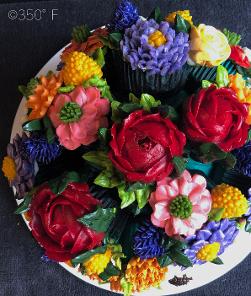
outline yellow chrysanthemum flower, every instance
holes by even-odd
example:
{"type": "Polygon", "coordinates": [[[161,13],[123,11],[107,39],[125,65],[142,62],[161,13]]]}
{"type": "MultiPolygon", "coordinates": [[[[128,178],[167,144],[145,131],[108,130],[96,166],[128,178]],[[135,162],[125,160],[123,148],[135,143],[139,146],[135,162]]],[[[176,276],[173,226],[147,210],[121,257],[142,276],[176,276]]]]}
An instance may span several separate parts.
{"type": "Polygon", "coordinates": [[[147,289],[151,287],[159,287],[161,281],[163,280],[168,269],[166,267],[162,268],[160,267],[158,262],[156,258],[142,260],[138,257],[133,257],[128,263],[125,275],[126,280],[133,285],[133,292],[137,291],[139,292],[143,290],[147,289]]]}
{"type": "Polygon", "coordinates": [[[201,260],[202,261],[210,261],[214,260],[217,256],[220,250],[220,243],[218,242],[213,242],[215,243],[205,245],[198,251],[196,255],[197,259],[201,260]]]}
{"type": "Polygon", "coordinates": [[[190,15],[190,11],[188,10],[179,10],[174,12],[173,12],[169,14],[165,17],[165,20],[170,23],[174,23],[177,13],[178,14],[183,18],[190,23],[191,27],[193,25],[192,16],[190,15]]]}
{"type": "Polygon", "coordinates": [[[107,248],[106,252],[103,254],[97,254],[93,256],[87,261],[83,264],[85,268],[85,270],[88,276],[95,276],[100,274],[104,271],[111,259],[112,255],[112,250],[109,248],[107,248]]]}
{"type": "Polygon", "coordinates": [[[3,160],[2,166],[2,170],[4,175],[8,180],[10,182],[11,182],[15,179],[16,175],[16,166],[14,161],[13,158],[9,157],[10,156],[5,156],[3,160]]]}
{"type": "Polygon", "coordinates": [[[222,217],[223,218],[235,218],[240,217],[246,213],[248,208],[248,203],[246,198],[245,197],[238,188],[223,183],[214,187],[211,193],[212,201],[212,208],[215,209],[219,208],[223,208],[224,210],[222,217]]]}
{"type": "Polygon", "coordinates": [[[64,61],[65,64],[62,70],[63,79],[65,84],[68,85],[80,85],[85,81],[89,79],[93,76],[96,75],[100,78],[101,78],[103,74],[100,66],[91,58],[87,55],[82,52],[74,51],[65,56],[64,61]]]}

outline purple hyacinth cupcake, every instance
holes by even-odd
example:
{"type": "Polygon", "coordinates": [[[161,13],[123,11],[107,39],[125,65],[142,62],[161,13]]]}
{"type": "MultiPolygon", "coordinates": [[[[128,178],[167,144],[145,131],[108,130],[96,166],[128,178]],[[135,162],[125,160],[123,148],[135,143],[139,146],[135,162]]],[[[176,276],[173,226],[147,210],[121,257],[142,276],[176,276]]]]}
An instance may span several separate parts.
{"type": "Polygon", "coordinates": [[[143,91],[154,95],[164,95],[182,87],[186,81],[190,69],[187,63],[189,48],[189,34],[182,32],[176,33],[174,29],[170,27],[168,22],[162,21],[159,25],[154,19],[144,20],[140,17],[135,24],[125,30],[124,36],[120,43],[121,52],[112,51],[117,62],[116,73],[118,79],[121,78],[122,86],[125,90],[130,91],[139,96],[143,91]],[[121,62],[118,66],[118,58],[121,62]]]}

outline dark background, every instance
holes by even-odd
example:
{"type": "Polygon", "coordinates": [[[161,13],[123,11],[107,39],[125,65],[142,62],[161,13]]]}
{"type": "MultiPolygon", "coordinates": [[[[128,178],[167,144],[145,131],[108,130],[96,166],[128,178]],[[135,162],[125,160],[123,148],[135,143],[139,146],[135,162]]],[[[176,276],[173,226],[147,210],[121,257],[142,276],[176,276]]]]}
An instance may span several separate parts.
{"type": "MultiPolygon", "coordinates": [[[[1,163],[6,151],[6,146],[10,137],[12,123],[21,98],[17,90],[17,85],[26,83],[30,77],[34,76],[45,63],[62,47],[70,40],[71,28],[77,24],[86,23],[92,28],[105,24],[110,20],[116,1],[106,0],[81,0],[77,1],[27,1],[23,2],[15,1],[0,1],[0,134],[1,138],[0,159],[1,163]],[[29,9],[47,9],[41,21],[26,21],[10,20],[7,15],[10,10],[29,9]],[[51,9],[57,9],[57,15],[52,22],[51,15],[51,9]]],[[[63,295],[67,296],[88,295],[115,295],[87,284],[79,280],[54,263],[46,263],[41,261],[42,251],[32,237],[21,218],[13,214],[16,204],[12,193],[6,181],[1,175],[0,184],[0,296],[48,296],[63,295]]],[[[159,5],[164,13],[185,9],[190,9],[195,21],[210,24],[221,29],[225,27],[239,33],[243,36],[242,44],[251,47],[251,0],[190,0],[186,1],[180,0],[143,0],[136,2],[142,15],[147,16],[155,5],[159,5]]],[[[227,274],[209,285],[181,295],[194,296],[212,295],[217,296],[239,296],[251,294],[250,274],[251,270],[251,255],[247,259],[227,274]]]]}

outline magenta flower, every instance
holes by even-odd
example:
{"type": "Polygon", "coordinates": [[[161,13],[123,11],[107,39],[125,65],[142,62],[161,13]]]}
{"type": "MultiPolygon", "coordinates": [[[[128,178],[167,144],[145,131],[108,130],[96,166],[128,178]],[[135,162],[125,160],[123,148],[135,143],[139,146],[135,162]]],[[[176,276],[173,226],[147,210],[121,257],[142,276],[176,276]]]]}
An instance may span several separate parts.
{"type": "Polygon", "coordinates": [[[104,98],[100,98],[100,91],[95,87],[83,88],[82,86],[78,86],[71,93],[57,95],[49,109],[48,114],[54,126],[61,145],[70,150],[73,150],[77,148],[81,145],[88,145],[97,140],[97,133],[99,128],[108,126],[108,122],[106,116],[109,111],[109,101],[104,98]]]}
{"type": "Polygon", "coordinates": [[[212,201],[210,193],[206,188],[206,179],[200,175],[193,175],[192,177],[186,169],[179,178],[173,179],[167,177],[158,182],[157,183],[156,191],[152,193],[149,202],[153,210],[151,217],[151,220],[154,225],[165,229],[166,234],[169,236],[181,235],[188,236],[194,234],[196,230],[201,228],[204,223],[208,220],[208,215],[211,209],[211,205],[212,201]]]}

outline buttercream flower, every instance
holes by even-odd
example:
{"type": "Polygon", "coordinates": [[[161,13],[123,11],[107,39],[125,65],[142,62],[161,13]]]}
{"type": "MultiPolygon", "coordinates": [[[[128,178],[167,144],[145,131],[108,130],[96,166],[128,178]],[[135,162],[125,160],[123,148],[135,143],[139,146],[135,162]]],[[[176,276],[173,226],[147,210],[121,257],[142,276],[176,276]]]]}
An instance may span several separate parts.
{"type": "Polygon", "coordinates": [[[149,202],[153,210],[151,217],[151,220],[154,225],[165,229],[165,231],[168,236],[183,235],[188,236],[194,234],[196,230],[200,228],[207,221],[209,212],[210,212],[212,202],[210,193],[206,188],[206,179],[200,175],[193,175],[192,177],[186,169],[179,178],[173,179],[167,177],[158,182],[157,183],[156,191],[152,193],[149,202]]]}
{"type": "Polygon", "coordinates": [[[32,234],[45,250],[45,254],[51,259],[57,261],[65,261],[71,259],[79,253],[85,251],[90,250],[101,244],[101,242],[104,237],[104,233],[98,233],[77,221],[77,219],[94,211],[100,202],[89,193],[88,185],[77,183],[70,183],[64,191],[58,195],[53,193],[47,184],[42,185],[33,196],[29,213],[31,217],[29,224],[32,230],[32,234]]]}
{"type": "Polygon", "coordinates": [[[113,20],[112,25],[113,26],[115,30],[117,30],[121,31],[129,27],[135,23],[138,19],[139,18],[138,9],[131,1],[126,0],[122,0],[121,2],[115,11],[113,20]]]}
{"type": "Polygon", "coordinates": [[[96,254],[83,264],[86,272],[88,276],[96,276],[100,274],[104,271],[108,264],[111,260],[112,256],[112,252],[111,248],[107,248],[106,252],[103,254],[96,254]]]}
{"type": "Polygon", "coordinates": [[[205,143],[215,143],[222,150],[228,152],[236,148],[243,146],[247,138],[249,126],[246,123],[248,113],[246,105],[240,103],[234,91],[228,88],[220,88],[218,89],[213,85],[206,89],[201,89],[196,95],[192,95],[188,100],[185,107],[184,122],[184,128],[185,134],[192,140],[190,141],[205,143]]]}
{"type": "Polygon", "coordinates": [[[80,85],[85,81],[96,75],[100,78],[101,78],[103,74],[101,68],[97,63],[97,62],[87,55],[85,53],[77,51],[73,51],[66,55],[65,55],[63,60],[64,64],[63,68],[61,71],[64,83],[67,85],[80,85]]]}
{"type": "Polygon", "coordinates": [[[246,198],[238,188],[223,183],[219,185],[218,185],[213,188],[211,192],[212,202],[212,209],[224,209],[222,216],[222,218],[236,218],[240,217],[245,214],[248,208],[248,203],[246,198]]]}
{"type": "Polygon", "coordinates": [[[251,177],[251,141],[248,141],[245,145],[240,148],[233,151],[234,156],[235,154],[236,160],[235,169],[245,176],[251,177]]]}
{"type": "Polygon", "coordinates": [[[44,135],[34,134],[32,134],[28,139],[24,140],[24,146],[27,152],[31,159],[41,163],[47,164],[54,160],[60,155],[61,151],[61,147],[58,142],[57,140],[51,143],[50,144],[44,135]]]}
{"type": "Polygon", "coordinates": [[[141,260],[141,259],[137,257],[133,257],[129,262],[126,269],[125,276],[126,280],[134,286],[132,288],[133,292],[138,292],[142,291],[151,287],[159,287],[160,283],[164,280],[166,272],[168,271],[167,267],[161,268],[156,258],[141,260]]]}
{"type": "Polygon", "coordinates": [[[243,78],[239,73],[234,74],[236,75],[229,75],[229,87],[234,90],[237,96],[238,100],[242,103],[243,103],[247,104],[248,108],[248,115],[246,121],[247,124],[251,125],[251,90],[250,88],[246,86],[246,82],[243,78]]]}
{"type": "Polygon", "coordinates": [[[163,230],[156,227],[150,222],[147,221],[143,223],[145,224],[140,225],[137,230],[134,236],[134,242],[133,246],[134,254],[142,259],[146,259],[151,258],[162,256],[165,252],[165,248],[163,244],[164,242],[164,236],[165,234],[163,230]]]}
{"type": "Polygon", "coordinates": [[[203,226],[203,228],[197,231],[195,235],[187,238],[187,240],[189,243],[189,247],[184,252],[189,258],[193,264],[198,264],[200,265],[213,260],[218,256],[222,254],[229,245],[231,245],[239,232],[236,221],[225,219],[218,222],[212,221],[203,226]]]}
{"type": "Polygon", "coordinates": [[[143,71],[147,71],[150,75],[159,74],[163,76],[174,72],[182,68],[182,66],[187,62],[189,47],[188,34],[181,32],[176,34],[174,30],[170,27],[168,22],[161,22],[159,25],[154,19],[146,20],[139,18],[135,24],[125,30],[124,38],[122,40],[120,44],[124,59],[130,63],[132,70],[140,69],[143,71]]]}
{"type": "Polygon", "coordinates": [[[237,45],[233,46],[231,46],[231,54],[229,58],[235,62],[238,65],[244,68],[250,68],[251,66],[251,64],[248,58],[248,55],[247,57],[243,48],[237,45]]]}
{"type": "Polygon", "coordinates": [[[112,139],[110,143],[111,150],[109,156],[116,168],[125,175],[128,181],[133,182],[139,181],[147,183],[162,179],[163,177],[168,175],[172,172],[174,167],[172,161],[173,157],[176,156],[182,155],[184,146],[186,141],[184,134],[167,118],[162,118],[159,113],[155,114],[146,114],[143,110],[139,110],[132,113],[124,120],[122,124],[114,124],[111,130],[112,139]]]}
{"type": "Polygon", "coordinates": [[[28,120],[32,120],[39,119],[45,116],[46,113],[48,109],[53,101],[55,96],[56,96],[58,88],[60,87],[62,83],[62,79],[61,75],[50,74],[46,76],[42,76],[39,78],[39,82],[36,86],[34,90],[32,95],[29,96],[27,101],[26,103],[26,107],[31,110],[31,111],[28,116],[28,120]]]}
{"type": "Polygon", "coordinates": [[[165,18],[166,21],[170,23],[174,23],[175,21],[176,16],[177,14],[181,16],[184,19],[192,26],[193,26],[192,16],[190,15],[190,11],[188,10],[179,10],[168,14],[165,18]]]}
{"type": "Polygon", "coordinates": [[[77,148],[81,145],[88,145],[97,140],[97,132],[100,127],[107,127],[108,123],[105,116],[109,111],[109,100],[100,97],[100,92],[96,87],[83,88],[82,86],[78,86],[71,92],[67,94],[58,94],[49,110],[48,114],[53,124],[56,129],[56,133],[59,138],[60,143],[66,148],[70,150],[73,150],[77,148]]]}
{"type": "Polygon", "coordinates": [[[203,66],[212,67],[217,66],[228,59],[230,55],[231,51],[227,38],[222,32],[211,26],[208,26],[204,24],[201,24],[197,27],[191,27],[190,37],[191,41],[190,46],[190,50],[189,55],[191,60],[196,64],[203,66]]]}
{"type": "Polygon", "coordinates": [[[5,156],[2,166],[2,170],[4,174],[7,178],[10,184],[10,186],[14,186],[17,194],[17,198],[23,198],[26,192],[29,192],[32,188],[34,184],[34,177],[35,171],[34,162],[26,151],[25,149],[24,142],[28,139],[27,135],[23,133],[21,138],[19,134],[14,137],[13,142],[8,144],[7,149],[7,156],[5,156]]]}
{"type": "Polygon", "coordinates": [[[106,28],[98,28],[89,36],[85,42],[78,42],[74,40],[72,40],[70,45],[65,48],[61,56],[61,59],[64,60],[68,54],[75,51],[82,52],[90,56],[91,55],[99,48],[102,48],[104,45],[102,41],[102,37],[104,37],[108,35],[108,29],[106,28]]]}

